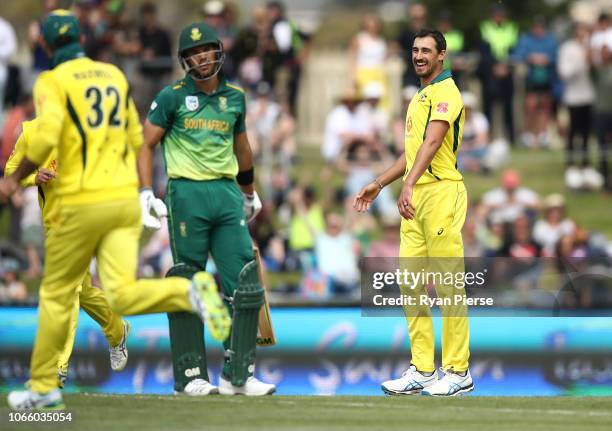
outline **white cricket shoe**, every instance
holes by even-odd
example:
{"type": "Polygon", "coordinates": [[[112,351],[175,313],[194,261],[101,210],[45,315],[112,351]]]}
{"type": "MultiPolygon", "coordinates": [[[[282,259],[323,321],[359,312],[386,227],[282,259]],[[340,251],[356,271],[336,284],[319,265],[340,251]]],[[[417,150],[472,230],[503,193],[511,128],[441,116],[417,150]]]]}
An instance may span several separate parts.
{"type": "Polygon", "coordinates": [[[128,358],[127,341],[131,328],[130,322],[123,320],[124,328],[124,334],[122,339],[120,343],[116,346],[111,346],[109,349],[110,353],[110,357],[111,369],[114,371],[122,371],[127,364],[128,358]]]}
{"type": "Polygon", "coordinates": [[[389,380],[382,383],[381,388],[387,395],[417,395],[424,389],[438,383],[438,377],[435,371],[431,376],[426,376],[419,372],[414,365],[410,365],[409,369],[405,371],[399,379],[389,380]]]}
{"type": "Polygon", "coordinates": [[[584,182],[584,186],[588,188],[593,190],[597,190],[601,189],[604,183],[604,179],[600,172],[591,167],[585,167],[582,171],[583,180],[584,182]]]}
{"type": "Polygon", "coordinates": [[[35,392],[31,390],[13,391],[8,394],[8,403],[11,409],[16,410],[50,409],[57,410],[64,409],[65,407],[60,389],[55,389],[51,391],[43,394],[35,392]]]}
{"type": "Polygon", "coordinates": [[[474,384],[468,369],[464,377],[456,373],[452,370],[446,370],[440,369],[444,376],[436,384],[424,389],[421,393],[421,395],[428,396],[457,396],[474,390],[474,384]]]}
{"type": "Polygon", "coordinates": [[[218,388],[207,381],[203,379],[195,379],[190,381],[181,392],[175,391],[175,395],[200,396],[205,396],[213,394],[218,394],[219,392],[218,388]]]}
{"type": "Polygon", "coordinates": [[[253,376],[249,377],[243,386],[233,386],[230,381],[226,380],[222,375],[219,382],[219,393],[222,395],[238,395],[255,396],[272,395],[276,390],[276,386],[273,384],[269,384],[262,382],[253,376]]]}
{"type": "Polygon", "coordinates": [[[565,174],[565,182],[567,186],[571,189],[579,189],[583,187],[584,181],[583,174],[579,168],[574,166],[571,166],[566,169],[565,174]]]}

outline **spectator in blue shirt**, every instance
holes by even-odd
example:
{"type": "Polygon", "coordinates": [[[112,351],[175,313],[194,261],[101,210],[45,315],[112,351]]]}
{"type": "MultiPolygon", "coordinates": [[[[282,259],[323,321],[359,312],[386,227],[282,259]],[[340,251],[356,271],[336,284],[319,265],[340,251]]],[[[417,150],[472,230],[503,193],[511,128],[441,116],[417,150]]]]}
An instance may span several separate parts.
{"type": "Polygon", "coordinates": [[[544,17],[535,17],[530,31],[522,35],[517,45],[513,56],[515,61],[525,63],[527,67],[527,72],[525,84],[526,88],[525,109],[525,132],[522,137],[523,144],[531,148],[550,145],[547,133],[551,118],[553,99],[553,90],[556,79],[556,67],[557,43],[553,35],[548,31],[544,17]]]}

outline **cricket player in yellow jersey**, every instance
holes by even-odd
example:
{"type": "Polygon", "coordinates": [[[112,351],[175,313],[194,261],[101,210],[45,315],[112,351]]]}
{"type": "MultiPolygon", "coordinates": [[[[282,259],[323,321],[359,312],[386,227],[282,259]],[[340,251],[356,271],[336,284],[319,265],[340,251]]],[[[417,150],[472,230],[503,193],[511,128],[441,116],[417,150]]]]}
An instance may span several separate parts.
{"type": "MultiPolygon", "coordinates": [[[[446,51],[446,42],[442,34],[436,30],[422,29],[415,37],[412,52],[412,60],[415,70],[421,81],[420,89],[410,102],[406,119],[405,152],[394,165],[372,183],[365,186],[355,198],[354,207],[359,211],[366,211],[382,188],[403,176],[403,184],[397,207],[402,216],[400,250],[400,258],[426,258],[441,270],[463,271],[463,246],[461,232],[467,209],[467,197],[461,173],[457,169],[456,158],[461,142],[465,113],[459,90],[453,80],[450,71],[444,71],[443,64],[446,51]],[[444,268],[445,263],[453,267],[444,268]]],[[[412,357],[411,365],[401,378],[384,382],[381,389],[388,394],[419,394],[437,396],[452,396],[471,391],[475,388],[468,369],[469,349],[469,329],[466,307],[452,309],[452,317],[443,308],[442,351],[442,378],[438,378],[434,363],[434,340],[433,323],[429,309],[415,313],[408,309],[407,314],[412,357]]],[[[439,296],[444,286],[435,286],[439,296]]]]}
{"type": "Polygon", "coordinates": [[[142,144],[142,128],[123,73],[113,65],[93,61],[85,56],[80,43],[80,30],[77,18],[70,11],[56,10],[47,15],[42,27],[43,41],[51,57],[51,70],[40,75],[34,87],[37,123],[22,160],[13,174],[0,180],[0,199],[5,200],[18,188],[18,184],[57,151],[57,174],[54,187],[58,206],[57,228],[51,229],[46,239],[46,256],[44,277],[40,288],[38,325],[31,361],[31,376],[27,390],[10,392],[8,400],[12,409],[64,408],[56,374],[58,358],[66,342],[77,288],[84,278],[92,257],[96,257],[100,277],[108,303],[118,315],[129,315],[192,310],[205,320],[213,337],[223,341],[229,335],[231,319],[219,295],[213,278],[206,272],[197,272],[191,280],[175,277],[162,279],[136,280],[138,246],[144,212],[139,202],[135,154],[142,144]]]}
{"type": "MultiPolygon", "coordinates": [[[[92,286],[89,273],[87,273],[75,292],[74,304],[70,321],[69,333],[63,350],[58,361],[58,371],[59,387],[63,387],[67,378],[69,361],[72,351],[78,320],[79,308],[81,307],[100,325],[110,345],[110,355],[111,369],[115,371],[122,371],[127,364],[128,354],[126,342],[130,329],[130,323],[125,321],[111,309],[102,291],[92,286]]],[[[21,181],[21,185],[25,187],[37,185],[39,194],[39,204],[41,209],[46,236],[57,223],[58,204],[54,192],[55,177],[57,169],[56,155],[54,150],[37,171],[21,181]]],[[[14,172],[23,158],[27,147],[32,138],[32,133],[36,127],[36,120],[22,123],[22,132],[5,166],[5,175],[9,175],[14,172]]]]}

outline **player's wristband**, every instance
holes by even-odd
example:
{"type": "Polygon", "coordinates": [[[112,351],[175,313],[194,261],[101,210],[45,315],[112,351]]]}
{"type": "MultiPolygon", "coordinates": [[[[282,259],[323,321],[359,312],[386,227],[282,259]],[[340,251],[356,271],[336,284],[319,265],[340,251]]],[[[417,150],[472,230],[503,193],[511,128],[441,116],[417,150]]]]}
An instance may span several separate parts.
{"type": "Polygon", "coordinates": [[[246,186],[251,185],[254,181],[254,167],[251,167],[251,168],[244,171],[239,171],[236,177],[236,179],[237,183],[242,186],[246,186]]]}

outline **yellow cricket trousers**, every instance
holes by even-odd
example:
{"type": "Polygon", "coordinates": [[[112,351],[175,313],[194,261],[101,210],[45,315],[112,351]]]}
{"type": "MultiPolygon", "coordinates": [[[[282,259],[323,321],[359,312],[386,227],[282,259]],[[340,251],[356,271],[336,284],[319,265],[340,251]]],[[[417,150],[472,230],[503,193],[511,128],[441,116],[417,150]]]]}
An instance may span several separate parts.
{"type": "Polygon", "coordinates": [[[66,369],[68,365],[73,348],[78,323],[79,311],[81,307],[95,321],[99,324],[110,346],[117,346],[121,341],[124,334],[124,327],[122,318],[112,310],[102,290],[93,286],[89,272],[88,271],[82,282],[77,288],[69,324],[69,330],[64,348],[60,354],[57,364],[58,368],[66,369]]]}
{"type": "Polygon", "coordinates": [[[163,312],[192,311],[188,296],[189,281],[183,278],[136,280],[138,253],[138,244],[141,231],[141,211],[138,199],[131,199],[79,205],[60,205],[57,227],[52,229],[46,240],[46,251],[45,272],[40,290],[37,332],[31,360],[31,377],[29,385],[36,392],[47,392],[58,387],[57,368],[58,358],[67,338],[77,289],[84,278],[91,260],[95,255],[105,295],[112,309],[119,315],[131,315],[163,312]]]}
{"type": "MultiPolygon", "coordinates": [[[[435,273],[464,272],[463,258],[464,254],[461,232],[466,217],[467,205],[467,193],[462,181],[442,180],[438,182],[414,186],[412,201],[415,208],[415,218],[411,220],[403,219],[401,224],[400,257],[401,264],[419,272],[423,268],[422,262],[427,261],[426,270],[435,273]]],[[[469,326],[466,307],[454,306],[441,308],[442,314],[442,367],[460,372],[468,370],[469,350],[469,326]]],[[[417,305],[404,307],[408,323],[412,361],[419,371],[428,372],[435,372],[434,357],[434,333],[430,307],[417,305]]],[[[457,290],[455,286],[446,286],[438,284],[435,286],[438,297],[461,294],[465,296],[465,289],[457,290]]],[[[427,294],[426,285],[421,285],[409,294],[416,296],[427,294]]]]}

